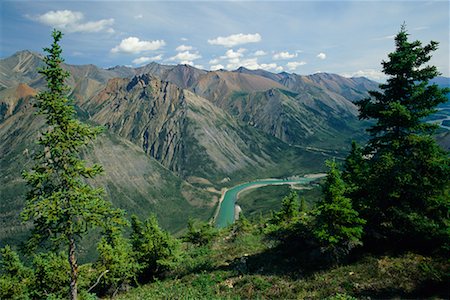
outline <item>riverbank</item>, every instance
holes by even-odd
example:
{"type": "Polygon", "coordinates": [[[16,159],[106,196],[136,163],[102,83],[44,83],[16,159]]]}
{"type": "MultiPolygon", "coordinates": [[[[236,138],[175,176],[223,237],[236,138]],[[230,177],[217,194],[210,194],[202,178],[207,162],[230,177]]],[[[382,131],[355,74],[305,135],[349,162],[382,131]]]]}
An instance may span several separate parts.
{"type": "Polygon", "coordinates": [[[269,185],[302,184],[306,184],[316,179],[326,176],[326,174],[322,173],[315,173],[311,174],[307,174],[302,177],[298,177],[298,179],[275,179],[277,178],[259,179],[254,181],[242,183],[230,188],[226,188],[222,189],[222,193],[214,216],[213,222],[216,226],[220,227],[224,227],[234,222],[235,218],[234,209],[235,211],[235,204],[238,198],[240,193],[247,190],[252,189],[258,188],[269,185]],[[224,212],[224,203],[226,199],[227,205],[226,212],[224,212]]]}
{"type": "Polygon", "coordinates": [[[221,193],[221,197],[219,199],[214,215],[212,220],[212,224],[216,224],[215,223],[217,219],[218,213],[219,215],[220,208],[226,193],[228,190],[228,188],[222,188],[221,193]]]}

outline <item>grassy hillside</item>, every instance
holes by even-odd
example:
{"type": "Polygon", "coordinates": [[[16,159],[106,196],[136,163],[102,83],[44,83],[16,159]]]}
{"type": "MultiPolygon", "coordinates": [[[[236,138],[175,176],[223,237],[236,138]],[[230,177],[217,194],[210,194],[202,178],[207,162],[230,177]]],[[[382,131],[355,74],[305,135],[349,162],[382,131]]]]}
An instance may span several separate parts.
{"type": "Polygon", "coordinates": [[[185,227],[189,218],[194,217],[204,220],[210,219],[219,196],[213,193],[196,188],[181,179],[153,159],[148,157],[139,147],[125,140],[111,134],[105,134],[87,151],[86,156],[89,160],[100,163],[105,168],[105,175],[97,177],[92,184],[104,187],[108,198],[118,207],[126,210],[129,215],[135,214],[144,219],[151,213],[155,213],[160,221],[162,227],[172,232],[178,232],[185,227]]]}
{"type": "Polygon", "coordinates": [[[116,299],[333,299],[384,298],[445,298],[449,296],[446,282],[450,265],[441,259],[410,253],[397,256],[381,256],[369,255],[357,258],[354,262],[346,263],[337,266],[314,271],[303,266],[301,262],[295,254],[295,249],[280,245],[264,236],[256,224],[245,232],[236,233],[236,228],[229,228],[222,231],[210,249],[188,248],[183,266],[174,271],[168,278],[132,289],[119,295],[116,299]]]}

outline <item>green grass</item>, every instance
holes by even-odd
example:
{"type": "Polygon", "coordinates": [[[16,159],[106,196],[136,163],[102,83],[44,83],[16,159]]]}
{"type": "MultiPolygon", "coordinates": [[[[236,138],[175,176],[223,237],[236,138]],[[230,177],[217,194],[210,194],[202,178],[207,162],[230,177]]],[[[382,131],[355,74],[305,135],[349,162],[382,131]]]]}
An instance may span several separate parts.
{"type": "MultiPolygon", "coordinates": [[[[266,186],[241,192],[238,199],[237,203],[241,207],[244,214],[247,218],[255,220],[261,216],[267,216],[273,211],[278,211],[281,206],[281,200],[292,191],[290,185],[272,185],[270,186],[266,186]]],[[[306,186],[302,185],[298,187],[305,187],[305,189],[295,189],[299,196],[299,197],[304,197],[306,201],[307,207],[311,209],[321,196],[321,188],[317,183],[313,183],[306,186]]]]}

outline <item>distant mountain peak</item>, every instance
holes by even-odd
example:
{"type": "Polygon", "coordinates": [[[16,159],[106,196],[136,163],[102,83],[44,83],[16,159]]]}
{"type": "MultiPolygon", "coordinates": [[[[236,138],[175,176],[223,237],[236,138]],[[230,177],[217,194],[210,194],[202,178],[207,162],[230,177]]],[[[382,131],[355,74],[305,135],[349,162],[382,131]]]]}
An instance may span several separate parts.
{"type": "Polygon", "coordinates": [[[242,66],[240,67],[233,72],[251,72],[251,70],[242,66]]]}
{"type": "Polygon", "coordinates": [[[42,59],[44,56],[42,54],[29,50],[28,50],[24,49],[26,50],[21,50],[14,53],[11,57],[22,57],[33,56],[37,58],[42,59]]]}

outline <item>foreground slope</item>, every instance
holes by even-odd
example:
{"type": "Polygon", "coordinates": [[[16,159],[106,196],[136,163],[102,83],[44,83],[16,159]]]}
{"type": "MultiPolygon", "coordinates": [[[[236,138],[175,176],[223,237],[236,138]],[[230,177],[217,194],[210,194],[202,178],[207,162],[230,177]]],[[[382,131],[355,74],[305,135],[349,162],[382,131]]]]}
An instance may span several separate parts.
{"type": "MultiPolygon", "coordinates": [[[[368,254],[356,257],[350,262],[343,262],[337,266],[317,268],[308,264],[308,259],[302,258],[303,250],[299,245],[300,241],[291,241],[283,245],[262,233],[267,225],[254,223],[240,227],[236,226],[222,230],[211,245],[202,247],[191,245],[187,246],[184,260],[181,266],[168,275],[165,279],[159,280],[137,287],[130,288],[118,295],[118,299],[373,299],[448,299],[449,293],[447,286],[449,265],[444,258],[427,256],[411,253],[393,256],[368,254]]],[[[316,259],[321,256],[321,252],[314,254],[316,259]]]]}

